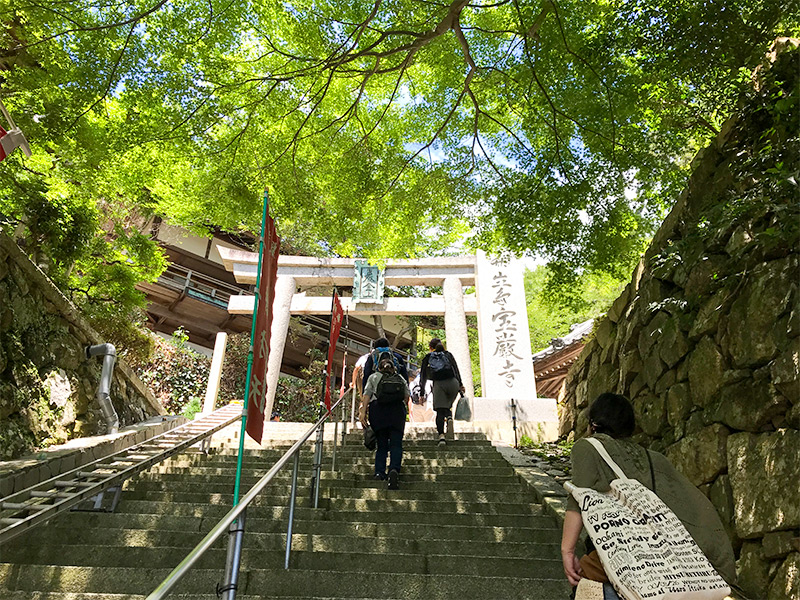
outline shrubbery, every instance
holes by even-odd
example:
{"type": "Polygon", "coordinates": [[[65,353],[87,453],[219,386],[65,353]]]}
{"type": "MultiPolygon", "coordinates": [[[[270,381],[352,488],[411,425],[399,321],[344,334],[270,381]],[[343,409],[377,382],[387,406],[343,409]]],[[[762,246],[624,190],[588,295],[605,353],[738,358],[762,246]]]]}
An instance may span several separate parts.
{"type": "MultiPolygon", "coordinates": [[[[170,414],[182,414],[191,417],[202,409],[212,360],[187,346],[188,335],[180,328],[167,340],[154,335],[154,349],[149,361],[137,365],[137,374],[170,414]]],[[[319,416],[323,360],[322,352],[313,348],[310,352],[308,367],[302,370],[302,377],[280,376],[273,411],[279,412],[283,421],[315,422],[319,416]]],[[[216,407],[244,398],[249,342],[249,333],[229,335],[216,407]]],[[[334,390],[333,397],[338,398],[338,390],[334,390]]]]}
{"type": "Polygon", "coordinates": [[[186,344],[188,337],[184,331],[179,328],[169,341],[157,336],[154,341],[154,350],[149,362],[140,366],[138,375],[170,414],[183,414],[193,399],[204,399],[210,368],[210,359],[189,348],[186,344]]]}

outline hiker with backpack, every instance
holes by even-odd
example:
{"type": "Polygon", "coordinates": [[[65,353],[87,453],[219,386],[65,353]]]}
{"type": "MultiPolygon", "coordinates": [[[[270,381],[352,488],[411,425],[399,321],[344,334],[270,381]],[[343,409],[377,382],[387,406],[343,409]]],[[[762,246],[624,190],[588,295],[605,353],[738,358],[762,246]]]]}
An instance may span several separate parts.
{"type": "Polygon", "coordinates": [[[411,410],[408,384],[398,372],[391,353],[383,352],[377,362],[378,370],[370,375],[365,386],[360,407],[359,418],[364,428],[371,426],[377,441],[374,479],[388,480],[388,489],[393,490],[399,488],[398,480],[401,467],[403,449],[402,444],[407,412],[411,410]],[[387,476],[387,455],[389,459],[389,468],[387,476]]]}
{"type": "Polygon", "coordinates": [[[388,354],[393,360],[396,372],[408,383],[409,379],[404,359],[400,354],[392,350],[389,341],[384,336],[373,341],[371,345],[372,349],[363,367],[362,392],[368,380],[372,373],[376,370],[379,358],[383,354],[388,354]]]}
{"type": "Polygon", "coordinates": [[[454,434],[452,412],[452,405],[459,393],[463,394],[465,390],[455,358],[450,352],[446,351],[440,339],[432,338],[429,343],[430,352],[423,358],[421,366],[421,374],[420,389],[425,390],[427,381],[432,380],[433,407],[436,412],[436,425],[439,436],[439,446],[445,446],[448,440],[454,440],[454,434]]]}

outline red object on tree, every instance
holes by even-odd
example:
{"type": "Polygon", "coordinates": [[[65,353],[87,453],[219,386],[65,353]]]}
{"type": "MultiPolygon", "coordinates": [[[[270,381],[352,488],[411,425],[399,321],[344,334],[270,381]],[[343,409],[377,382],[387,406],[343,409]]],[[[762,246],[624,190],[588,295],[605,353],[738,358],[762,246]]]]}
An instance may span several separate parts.
{"type": "Polygon", "coordinates": [[[334,291],[331,323],[328,356],[326,368],[325,405],[329,412],[331,408],[331,374],[334,355],[342,324],[344,312],[337,293],[334,291]]]}
{"type": "Polygon", "coordinates": [[[266,382],[271,330],[280,245],[280,240],[276,230],[274,221],[267,209],[261,260],[261,272],[259,280],[258,298],[255,331],[252,368],[248,404],[246,432],[257,444],[261,442],[265,412],[267,392],[266,382]]]}

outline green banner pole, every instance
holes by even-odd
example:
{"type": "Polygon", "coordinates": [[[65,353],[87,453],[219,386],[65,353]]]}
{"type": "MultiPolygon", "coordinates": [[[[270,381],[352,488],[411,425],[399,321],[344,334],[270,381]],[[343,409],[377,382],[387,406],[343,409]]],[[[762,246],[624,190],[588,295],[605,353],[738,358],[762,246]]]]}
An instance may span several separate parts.
{"type": "Polygon", "coordinates": [[[247,360],[247,370],[243,406],[239,447],[238,453],[233,505],[237,505],[239,501],[241,477],[243,462],[244,445],[246,433],[246,425],[254,349],[254,341],[256,325],[257,312],[261,303],[259,296],[260,283],[262,267],[264,240],[269,203],[267,189],[264,189],[264,196],[261,233],[259,243],[259,254],[255,292],[254,307],[251,328],[251,336],[247,360]]]}

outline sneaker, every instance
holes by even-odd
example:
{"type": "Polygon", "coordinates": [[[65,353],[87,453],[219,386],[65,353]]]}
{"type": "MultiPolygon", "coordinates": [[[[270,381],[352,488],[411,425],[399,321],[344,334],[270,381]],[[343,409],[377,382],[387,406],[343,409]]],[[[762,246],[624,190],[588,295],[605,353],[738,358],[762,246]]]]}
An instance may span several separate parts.
{"type": "Polygon", "coordinates": [[[398,479],[399,477],[398,472],[393,469],[389,471],[388,478],[388,489],[395,490],[399,489],[398,479]]]}
{"type": "Polygon", "coordinates": [[[438,446],[442,447],[446,446],[446,441],[445,434],[443,433],[439,435],[438,446]]]}
{"type": "Polygon", "coordinates": [[[380,473],[376,473],[373,477],[374,480],[378,480],[382,481],[386,479],[386,477],[385,475],[380,473]]]}
{"type": "Polygon", "coordinates": [[[445,435],[447,440],[454,440],[454,423],[452,417],[448,417],[446,420],[446,431],[445,435]]]}

